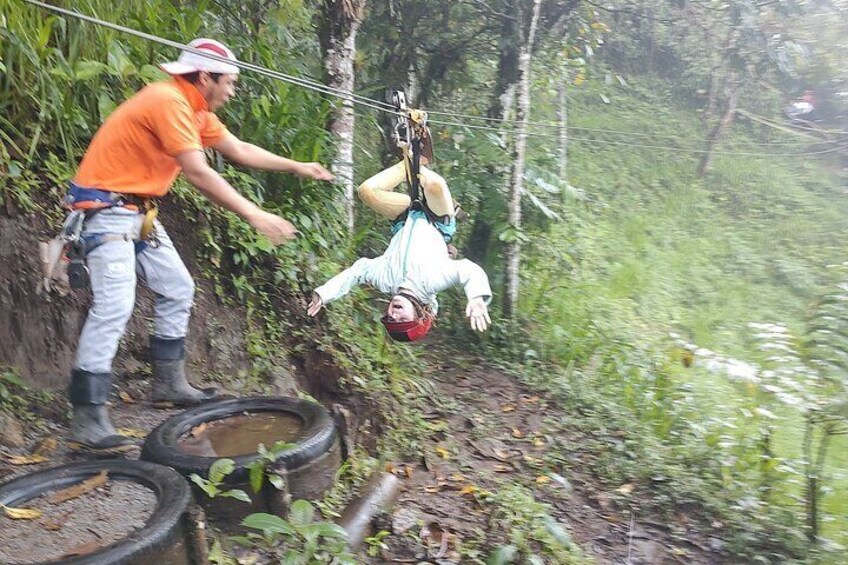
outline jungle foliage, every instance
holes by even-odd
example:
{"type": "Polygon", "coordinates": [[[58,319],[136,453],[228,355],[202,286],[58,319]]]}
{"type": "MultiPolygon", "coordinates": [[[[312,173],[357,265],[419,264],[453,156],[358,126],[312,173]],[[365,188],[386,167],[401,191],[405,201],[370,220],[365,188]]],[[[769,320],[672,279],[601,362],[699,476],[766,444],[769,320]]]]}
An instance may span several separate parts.
{"type": "MultiPolygon", "coordinates": [[[[613,485],[628,481],[652,488],[656,496],[636,503],[671,513],[680,504],[706,509],[739,558],[775,562],[823,555],[848,543],[846,523],[848,304],[844,275],[848,204],[844,200],[845,134],[848,124],[845,1],[613,2],[606,8],[585,1],[543,0],[533,59],[529,138],[521,227],[509,224],[506,179],[514,122],[501,120],[521,23],[511,1],[397,1],[368,3],[360,33],[356,91],[380,100],[386,88],[406,87],[431,114],[438,169],[472,219],[460,229],[459,248],[487,268],[497,295],[503,290],[505,245],[522,242],[519,306],[512,320],[502,319],[496,302],[491,333],[472,336],[463,319],[464,300],[458,293],[446,298],[438,329],[515,368],[524,380],[559,397],[564,408],[584,414],[579,425],[599,431],[627,429],[620,443],[599,441],[595,473],[613,485]],[[808,87],[821,99],[820,122],[796,129],[782,119],[781,107],[808,87]],[[568,124],[566,168],[558,127],[568,124]],[[744,119],[738,108],[766,120],[744,119]]],[[[294,352],[316,346],[344,367],[352,384],[386,405],[392,431],[386,449],[415,451],[415,411],[388,409],[395,399],[413,406],[428,385],[414,370],[419,351],[395,347],[380,333],[371,295],[363,291],[329,309],[318,324],[306,321],[302,310],[310,290],[362,253],[380,252],[385,226],[366,212],[358,215],[354,233],[347,233],[338,190],[278,175],[255,174],[217,163],[234,185],[263,205],[295,221],[301,236],[286,247],[272,248],[235,217],[212,209],[188,186],[179,182],[174,196],[202,236],[204,258],[220,299],[249,303],[253,332],[248,341],[258,378],[280,344],[294,352]]],[[[41,212],[58,222],[58,198],[96,128],[114,107],[143,84],[163,77],[155,65],[176,55],[170,48],[42,12],[17,0],[0,0],[0,202],[7,211],[41,212]]],[[[299,1],[79,1],[55,3],[182,43],[199,34],[223,38],[243,60],[298,76],[322,76],[314,3],[299,1]]],[[[237,99],[222,117],[238,137],[301,160],[328,161],[333,147],[323,127],[335,100],[282,82],[244,72],[237,99]]],[[[359,107],[354,149],[357,183],[393,159],[384,133],[387,115],[359,107]]]]}

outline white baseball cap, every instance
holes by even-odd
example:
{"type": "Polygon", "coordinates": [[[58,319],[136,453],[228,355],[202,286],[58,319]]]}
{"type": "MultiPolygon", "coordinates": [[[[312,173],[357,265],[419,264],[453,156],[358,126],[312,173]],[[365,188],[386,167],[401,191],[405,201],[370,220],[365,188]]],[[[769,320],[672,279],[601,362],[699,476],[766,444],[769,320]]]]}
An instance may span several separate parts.
{"type": "MultiPolygon", "coordinates": [[[[200,71],[223,74],[238,74],[240,70],[237,66],[190,51],[183,50],[177,61],[164,63],[159,66],[167,73],[173,75],[180,75],[200,71]]],[[[187,46],[198,51],[206,52],[214,56],[236,62],[238,62],[233,52],[223,44],[215,40],[207,38],[199,38],[190,42],[187,46]]]]}

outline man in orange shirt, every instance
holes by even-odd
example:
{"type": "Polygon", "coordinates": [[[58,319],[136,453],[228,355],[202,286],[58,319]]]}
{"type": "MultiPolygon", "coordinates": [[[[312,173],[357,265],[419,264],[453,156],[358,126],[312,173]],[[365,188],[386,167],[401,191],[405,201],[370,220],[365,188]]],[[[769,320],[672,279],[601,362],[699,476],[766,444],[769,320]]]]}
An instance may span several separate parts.
{"type": "Polygon", "coordinates": [[[156,294],[154,330],[150,341],[154,380],[152,399],[183,406],[198,404],[218,397],[216,389],[197,390],[188,383],[185,372],[185,339],[194,292],[193,280],[159,221],[153,222],[153,235],[148,235],[150,199],[166,195],[179,172],[211,201],[239,215],[276,245],[296,236],[296,229],[289,221],[263,210],[242,196],[207,163],[203,149],[210,146],[234,162],[251,168],[292,173],[305,178],[332,181],[334,176],[319,164],[293,161],[242,141],[230,134],[213,112],[234,96],[239,71],[234,54],[225,45],[210,39],[195,39],[176,61],[161,66],[173,79],[146,86],[116,109],[96,133],[70,186],[67,202],[78,218],[85,217],[82,234],[86,249],[85,258],[94,299],[80,338],[69,390],[73,411],[68,443],[73,449],[104,453],[121,453],[134,448],[132,441],[117,434],[105,410],[112,381],[112,362],[134,307],[137,276],[156,294]]]}

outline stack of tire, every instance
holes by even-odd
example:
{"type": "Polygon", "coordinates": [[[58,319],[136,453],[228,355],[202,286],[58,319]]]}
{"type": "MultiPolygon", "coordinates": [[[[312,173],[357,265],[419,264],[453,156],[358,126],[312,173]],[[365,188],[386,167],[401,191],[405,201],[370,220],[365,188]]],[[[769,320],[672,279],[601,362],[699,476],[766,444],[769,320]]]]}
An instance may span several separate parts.
{"type": "Polygon", "coordinates": [[[260,511],[286,515],[291,499],[317,499],[332,484],[341,461],[340,441],[334,422],[326,410],[318,404],[290,398],[251,397],[216,402],[190,409],[172,417],[151,432],[142,448],[142,461],[124,460],[105,460],[75,463],[22,476],[0,486],[0,504],[12,508],[21,506],[43,494],[73,486],[106,471],[110,480],[132,481],[153,491],[156,497],[155,508],[143,528],[108,546],[88,554],[50,562],[63,565],[140,565],[154,563],[173,565],[202,565],[207,563],[203,510],[198,510],[195,500],[202,502],[215,525],[226,529],[237,525],[245,515],[260,511]],[[284,412],[298,417],[303,422],[299,437],[290,449],[284,451],[265,469],[284,478],[285,489],[279,490],[266,483],[258,494],[249,490],[248,466],[261,455],[257,453],[235,457],[235,471],[226,477],[225,488],[240,488],[251,495],[252,505],[228,498],[211,500],[198,490],[194,494],[186,478],[195,473],[205,478],[215,458],[193,456],[180,450],[179,439],[201,424],[245,413],[284,412]]]}

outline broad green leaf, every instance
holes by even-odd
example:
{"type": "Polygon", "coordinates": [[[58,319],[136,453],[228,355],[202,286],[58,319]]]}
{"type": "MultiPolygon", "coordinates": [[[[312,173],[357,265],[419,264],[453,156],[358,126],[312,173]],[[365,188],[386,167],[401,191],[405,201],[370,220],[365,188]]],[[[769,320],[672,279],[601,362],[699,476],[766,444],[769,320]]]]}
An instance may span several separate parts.
{"type": "Polygon", "coordinates": [[[254,493],[258,493],[262,487],[264,471],[264,466],[261,460],[257,460],[250,465],[249,472],[249,481],[251,488],[254,493]]]}
{"type": "Polygon", "coordinates": [[[304,535],[313,534],[328,538],[334,538],[347,539],[347,532],[340,525],[329,522],[320,522],[318,523],[308,524],[300,529],[304,535]]]}
{"type": "Polygon", "coordinates": [[[299,565],[307,563],[307,555],[302,555],[297,551],[293,549],[288,549],[282,557],[280,561],[280,565],[299,565]]]}
{"type": "Polygon", "coordinates": [[[532,204],[542,212],[548,219],[557,220],[562,220],[559,214],[551,209],[546,205],[537,197],[532,193],[526,190],[523,190],[523,193],[527,195],[532,204]]]}
{"type": "Polygon", "coordinates": [[[108,70],[108,66],[100,61],[86,60],[81,60],[74,65],[74,74],[76,79],[82,81],[88,80],[97,77],[107,70],[108,70]]]}
{"type": "Polygon", "coordinates": [[[122,47],[117,41],[113,41],[108,53],[107,58],[109,71],[113,74],[122,77],[126,77],[136,73],[136,67],[130,60],[122,47]]]}
{"type": "Polygon", "coordinates": [[[285,479],[277,474],[271,473],[267,475],[269,482],[278,490],[282,491],[285,487],[285,479]]]}
{"type": "Polygon", "coordinates": [[[7,371],[0,374],[0,380],[10,383],[21,388],[27,388],[25,383],[19,376],[12,372],[7,371]]]}
{"type": "Polygon", "coordinates": [[[234,471],[235,467],[235,463],[232,459],[226,458],[216,460],[210,467],[209,474],[209,479],[213,484],[218,484],[228,475],[234,471]]]}
{"type": "Polygon", "coordinates": [[[292,524],[297,526],[310,524],[313,521],[315,512],[314,508],[311,503],[305,500],[295,500],[292,504],[289,517],[292,524]]]}
{"type": "Polygon", "coordinates": [[[139,74],[146,83],[161,81],[166,79],[168,75],[158,67],[149,64],[145,64],[139,69],[139,74]]]}
{"type": "Polygon", "coordinates": [[[289,523],[278,516],[267,513],[255,513],[248,516],[242,521],[242,525],[258,530],[284,534],[285,535],[294,535],[295,531],[289,523]]]}
{"type": "Polygon", "coordinates": [[[218,488],[214,484],[195,473],[194,473],[189,476],[191,481],[203,490],[203,491],[208,497],[213,498],[219,493],[218,488]]]}
{"type": "Polygon", "coordinates": [[[568,531],[558,522],[549,516],[545,516],[544,521],[545,527],[552,536],[561,544],[566,547],[570,547],[573,544],[572,539],[568,531]]]}
{"type": "Polygon", "coordinates": [[[105,121],[108,116],[114,111],[117,106],[106,91],[101,91],[98,95],[98,108],[100,115],[101,121],[105,121]]]}
{"type": "Polygon", "coordinates": [[[513,563],[518,555],[518,549],[512,545],[508,545],[506,546],[501,546],[493,553],[489,557],[486,561],[486,565],[507,565],[513,563]]]}
{"type": "Polygon", "coordinates": [[[251,499],[248,494],[244,491],[240,489],[234,489],[223,492],[219,495],[222,497],[233,498],[247,503],[251,503],[251,499]]]}

